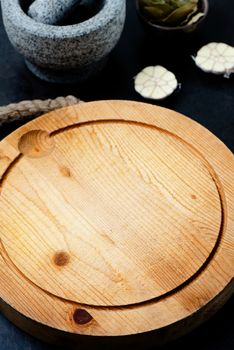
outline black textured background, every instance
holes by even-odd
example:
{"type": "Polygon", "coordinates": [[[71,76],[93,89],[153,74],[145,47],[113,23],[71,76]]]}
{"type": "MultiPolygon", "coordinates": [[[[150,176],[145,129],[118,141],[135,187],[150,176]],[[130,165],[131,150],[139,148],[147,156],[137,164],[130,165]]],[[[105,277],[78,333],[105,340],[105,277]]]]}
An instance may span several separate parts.
{"type": "MultiPolygon", "coordinates": [[[[148,65],[161,64],[174,72],[182,84],[181,90],[160,104],[185,114],[204,125],[216,135],[233,151],[234,147],[234,74],[229,80],[221,77],[206,74],[196,68],[190,56],[195,53],[202,45],[212,41],[222,41],[234,46],[234,0],[210,0],[210,9],[208,17],[200,33],[186,42],[179,40],[172,43],[155,38],[153,41],[146,38],[143,30],[137,19],[134,0],[127,0],[127,17],[124,32],[120,41],[116,48],[112,53],[106,67],[100,75],[80,87],[75,85],[71,86],[54,85],[40,81],[29,73],[24,64],[22,57],[15,52],[8,40],[0,19],[0,106],[25,99],[44,98],[52,98],[62,95],[73,94],[86,101],[104,99],[129,99],[143,101],[141,97],[135,93],[133,86],[133,78],[139,70],[148,65]]],[[[188,335],[166,346],[163,350],[178,349],[186,350],[189,348],[209,350],[234,350],[234,297],[209,321],[188,335]]],[[[0,350],[42,350],[55,349],[50,345],[46,345],[23,333],[0,315],[0,350]]],[[[22,124],[22,122],[16,122],[0,128],[0,137],[2,138],[22,124]]]]}

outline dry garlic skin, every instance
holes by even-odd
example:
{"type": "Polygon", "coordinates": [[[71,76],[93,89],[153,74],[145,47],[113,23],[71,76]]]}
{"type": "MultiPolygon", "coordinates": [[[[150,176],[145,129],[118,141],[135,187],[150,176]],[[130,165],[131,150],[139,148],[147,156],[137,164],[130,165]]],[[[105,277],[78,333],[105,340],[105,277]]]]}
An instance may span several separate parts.
{"type": "Polygon", "coordinates": [[[141,95],[146,98],[154,99],[159,100],[164,98],[170,95],[174,92],[178,85],[177,79],[173,73],[169,71],[165,68],[161,66],[157,65],[158,66],[150,66],[145,68],[140,72],[139,72],[135,78],[135,90],[141,95]]]}
{"type": "Polygon", "coordinates": [[[212,42],[202,47],[198,52],[195,58],[195,62],[197,66],[201,69],[206,72],[217,74],[223,74],[229,76],[234,70],[234,48],[224,43],[220,43],[212,42]]]}

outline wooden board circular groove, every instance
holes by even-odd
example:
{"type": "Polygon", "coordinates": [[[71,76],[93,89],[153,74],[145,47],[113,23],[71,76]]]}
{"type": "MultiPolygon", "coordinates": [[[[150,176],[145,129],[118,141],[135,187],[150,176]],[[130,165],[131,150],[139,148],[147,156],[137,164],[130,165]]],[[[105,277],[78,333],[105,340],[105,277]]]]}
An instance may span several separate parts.
{"type": "MultiPolygon", "coordinates": [[[[225,294],[225,299],[233,293],[234,257],[233,173],[234,167],[233,155],[218,139],[200,125],[175,112],[151,105],[127,101],[99,101],[59,110],[36,119],[17,130],[0,143],[0,155],[3,160],[1,168],[1,213],[5,209],[8,201],[7,218],[0,215],[1,227],[5,227],[1,233],[0,279],[0,298],[23,315],[49,327],[77,334],[112,336],[138,334],[167,327],[173,329],[174,325],[201,310],[219,296],[225,294]],[[37,202],[40,212],[33,205],[32,221],[39,221],[38,227],[42,228],[48,209],[41,214],[49,193],[59,195],[51,208],[51,218],[59,219],[60,235],[67,227],[74,236],[69,246],[80,248],[72,254],[60,236],[54,243],[57,226],[49,226],[54,235],[51,248],[43,251],[44,241],[40,231],[35,231],[34,238],[40,238],[40,244],[32,246],[27,256],[25,249],[30,246],[27,237],[32,237],[32,229],[26,231],[27,225],[21,229],[22,222],[12,222],[12,210],[18,211],[25,204],[27,196],[37,202]],[[71,224],[79,213],[80,227],[79,239],[89,233],[87,243],[93,242],[93,253],[87,256],[87,246],[78,247],[75,227],[71,224]],[[182,240],[182,229],[175,232],[182,242],[173,242],[173,231],[168,229],[169,212],[172,217],[171,228],[177,214],[182,228],[187,214],[185,238],[189,241],[182,240]],[[160,221],[163,212],[168,213],[160,227],[162,234],[157,233],[157,243],[154,232],[149,245],[144,239],[160,221]],[[171,231],[167,255],[163,252],[165,237],[171,231]],[[95,263],[103,268],[95,274],[87,267],[95,263]],[[85,262],[77,280],[75,274],[81,263],[80,254],[85,262]],[[183,256],[179,252],[179,246],[189,242],[183,256]],[[63,199],[59,192],[69,184],[70,187],[63,199]],[[82,200],[75,195],[77,186],[82,194],[82,200]],[[167,262],[171,259],[178,264],[175,269],[167,262]],[[100,248],[105,264],[100,259],[100,252],[95,252],[96,247],[100,248]],[[27,184],[33,187],[31,177],[35,180],[35,187],[32,192],[27,184]],[[188,229],[193,222],[194,235],[188,229]],[[178,181],[178,171],[185,177],[178,181]],[[192,251],[196,258],[194,265],[191,256],[192,251]],[[152,209],[152,204],[158,208],[155,214],[152,209]],[[124,240],[123,232],[128,233],[128,239],[124,240]],[[188,260],[192,263],[185,266],[187,270],[182,267],[188,260]],[[141,227],[137,218],[146,223],[141,227]],[[36,187],[41,188],[40,194],[35,192],[36,187]],[[137,205],[139,197],[144,206],[137,205]],[[40,268],[40,272],[35,277],[36,268],[40,268]],[[114,257],[116,265],[110,268],[114,257]],[[167,278],[166,270],[173,277],[167,278]],[[172,162],[169,170],[166,162],[172,162]],[[164,189],[165,183],[172,187],[164,189]],[[87,217],[92,218],[87,226],[87,217]],[[109,276],[104,279],[103,271],[109,276]],[[161,183],[160,190],[155,186],[161,183]],[[134,248],[130,250],[129,241],[134,248]],[[117,204],[118,197],[122,206],[117,204]],[[73,200],[73,209],[69,204],[73,200]],[[43,191],[46,182],[47,190],[43,191]],[[157,254],[151,254],[158,249],[157,254]],[[155,179],[154,167],[157,175],[155,179]]],[[[64,240],[71,240],[71,234],[64,240]]]]}
{"type": "MultiPolygon", "coordinates": [[[[150,198],[149,190],[143,198],[142,187],[141,192],[137,193],[137,189],[135,187],[133,200],[129,203],[124,203],[129,199],[125,194],[132,182],[133,186],[139,181],[138,176],[134,177],[133,181],[128,181],[128,177],[122,175],[122,181],[120,184],[116,199],[114,199],[119,173],[122,173],[122,167],[127,165],[120,163],[125,154],[123,149],[128,148],[133,144],[135,148],[141,135],[146,137],[142,131],[142,127],[147,127],[148,133],[152,134],[152,130],[149,130],[149,126],[137,125],[138,133],[136,141],[128,135],[128,139],[125,139],[124,132],[126,125],[128,134],[129,132],[128,122],[119,124],[119,128],[115,123],[108,121],[108,124],[104,123],[99,123],[101,130],[97,129],[93,130],[94,123],[89,125],[92,125],[91,133],[95,132],[95,139],[100,132],[102,137],[106,136],[104,145],[112,136],[116,137],[115,132],[116,128],[121,138],[122,137],[127,141],[127,145],[122,144],[122,152],[119,152],[120,157],[115,160],[116,165],[115,167],[111,156],[113,144],[110,148],[111,152],[107,154],[106,159],[102,153],[101,159],[97,158],[102,149],[97,149],[97,153],[93,154],[93,150],[91,150],[91,157],[89,160],[89,149],[86,145],[92,143],[89,127],[81,125],[77,128],[83,127],[80,131],[74,128],[70,132],[69,140],[65,138],[61,138],[61,135],[65,137],[69,135],[67,135],[56,132],[56,147],[52,146],[51,163],[48,158],[45,166],[45,160],[40,158],[34,161],[28,162],[27,156],[29,151],[31,157],[37,157],[36,153],[32,155],[30,148],[30,143],[34,135],[38,145],[38,135],[43,133],[33,131],[26,134],[20,139],[20,145],[26,142],[25,152],[27,157],[22,157],[12,169],[10,174],[7,179],[7,183],[2,189],[2,208],[0,203],[0,211],[4,212],[4,227],[2,227],[2,241],[8,245],[7,250],[10,256],[14,256],[15,242],[14,243],[15,230],[13,224],[17,225],[17,250],[25,252],[21,255],[14,258],[21,258],[21,262],[17,259],[17,265],[21,271],[26,271],[29,266],[31,270],[33,264],[35,264],[34,270],[25,274],[33,281],[43,289],[45,289],[45,284],[48,284],[46,290],[54,294],[52,289],[57,289],[60,294],[54,293],[58,296],[83,303],[96,305],[101,303],[101,306],[112,306],[117,297],[118,306],[123,306],[123,302],[128,303],[125,305],[134,304],[153,299],[177,287],[201,268],[200,259],[203,259],[202,263],[208,259],[207,253],[212,251],[219,236],[210,237],[210,241],[206,242],[206,237],[209,232],[219,233],[221,224],[219,196],[215,189],[212,176],[209,181],[203,176],[204,168],[196,174],[197,161],[194,165],[191,170],[189,162],[192,162],[190,151],[185,160],[181,156],[179,164],[179,168],[188,168],[184,173],[188,176],[193,172],[195,180],[192,189],[192,184],[185,184],[184,187],[187,185],[187,193],[184,189],[180,194],[181,184],[181,179],[176,185],[173,183],[172,188],[164,189],[170,185],[165,180],[163,186],[160,184],[170,170],[166,163],[167,159],[164,153],[164,163],[160,160],[160,164],[152,163],[152,170],[160,167],[160,178],[157,180],[160,185],[160,191],[154,191],[150,198]],[[113,240],[114,232],[109,235],[104,232],[109,232],[114,230],[115,221],[120,221],[127,209],[132,207],[134,208],[133,215],[130,219],[128,214],[122,223],[123,228],[129,222],[135,223],[140,214],[144,215],[144,225],[146,224],[147,212],[151,210],[157,214],[156,220],[152,223],[153,217],[153,212],[147,221],[152,227],[150,231],[143,232],[143,226],[140,233],[143,236],[143,240],[139,234],[135,247],[131,246],[134,241],[134,237],[137,233],[137,227],[135,224],[131,231],[125,228],[127,237],[121,243],[121,227],[116,226],[116,235],[113,240]],[[66,239],[62,236],[67,234],[62,232],[57,224],[53,227],[46,228],[53,238],[53,242],[56,245],[52,247],[48,246],[46,252],[44,252],[45,245],[43,237],[45,235],[44,229],[40,227],[40,230],[33,233],[33,229],[30,225],[27,229],[27,218],[29,210],[33,211],[34,215],[41,224],[45,221],[44,215],[52,214],[52,221],[55,217],[60,219],[60,225],[65,228],[68,233],[66,239]],[[95,281],[95,274],[92,278],[95,282],[92,288],[96,291],[95,295],[89,295],[89,286],[85,285],[80,285],[79,289],[73,284],[76,277],[76,271],[80,271],[79,279],[84,282],[86,277],[93,272],[86,268],[86,266],[92,266],[93,259],[100,269],[102,261],[98,263],[99,255],[104,258],[104,266],[108,257],[105,258],[105,252],[111,254],[108,259],[111,259],[111,271],[105,271],[105,265],[101,270],[102,273],[108,274],[107,279],[100,278],[100,280],[95,281]],[[87,203],[89,211],[92,204],[92,200],[95,204],[104,203],[111,203],[111,213],[113,217],[116,203],[119,199],[120,205],[124,207],[123,214],[120,207],[117,208],[117,214],[109,225],[105,225],[109,218],[104,216],[103,211],[97,213],[102,207],[101,205],[94,210],[92,218],[92,224],[87,227],[86,220],[82,223],[82,227],[73,226],[76,221],[80,222],[84,219],[85,213],[88,218],[83,205],[84,199],[87,203]],[[195,247],[193,236],[189,242],[191,229],[190,226],[194,225],[195,235],[200,235],[199,226],[196,231],[196,225],[192,223],[191,212],[196,213],[196,220],[203,222],[203,207],[207,196],[212,204],[211,208],[207,204],[205,215],[206,223],[209,219],[213,227],[206,227],[205,235],[202,230],[203,240],[209,248],[204,257],[204,251],[206,247],[195,247]],[[68,267],[69,271],[65,270],[67,269],[59,270],[54,268],[54,259],[51,259],[55,252],[60,252],[60,261],[66,254],[69,256],[66,252],[67,246],[74,246],[79,248],[72,254],[72,249],[69,249],[74,258],[78,257],[77,264],[71,267],[71,260],[68,267]],[[20,201],[16,206],[16,208],[24,204],[23,214],[21,216],[22,223],[21,226],[13,221],[14,214],[12,206],[7,207],[4,199],[6,198],[8,204],[13,202],[17,190],[17,197],[24,196],[18,200],[20,201]],[[195,206],[188,207],[189,203],[183,206],[180,204],[181,198],[188,197],[194,199],[195,195],[190,193],[196,191],[199,197],[198,182],[203,177],[199,187],[203,190],[203,182],[207,181],[201,205],[198,200],[190,203],[195,206]],[[183,240],[188,239],[188,242],[183,242],[189,246],[184,248],[182,255],[180,249],[181,245],[179,233],[175,234],[176,227],[175,216],[178,221],[182,221],[184,229],[190,233],[186,238],[186,232],[183,232],[183,240]],[[167,266],[171,256],[175,263],[177,260],[176,271],[170,268],[165,286],[160,288],[159,291],[155,290],[158,284],[164,282],[165,275],[167,271],[161,262],[163,258],[166,260],[167,266]],[[194,271],[183,271],[187,261],[192,254],[196,255],[197,261],[195,261],[196,265],[194,271]],[[46,206],[48,199],[57,197],[52,184],[56,182],[59,189],[58,198],[55,202],[59,204],[59,208],[54,208],[54,201],[52,201],[53,207],[46,206]],[[156,254],[164,253],[163,256],[157,257],[157,261],[154,263],[155,257],[151,260],[150,255],[154,256],[156,249],[153,245],[155,240],[155,233],[150,237],[150,232],[155,230],[158,231],[156,242],[156,246],[163,249],[156,254]],[[102,182],[105,184],[105,190],[109,197],[102,198],[93,198],[95,193],[98,192],[98,184],[102,182]],[[92,226],[96,226],[94,232],[86,240],[83,248],[84,256],[82,259],[79,245],[83,244],[82,238],[92,230],[92,226]],[[138,259],[131,268],[131,261],[135,258],[130,254],[127,260],[125,248],[129,241],[132,243],[128,249],[134,253],[138,259]],[[160,204],[164,199],[162,195],[159,199],[160,192],[166,192],[166,202],[171,200],[173,205],[165,208],[160,208],[160,204]],[[144,271],[144,265],[139,268],[138,266],[141,259],[141,250],[144,252],[143,257],[147,255],[149,265],[144,271]],[[29,190],[33,185],[26,177],[23,173],[29,173],[34,182],[36,179],[36,193],[30,193],[29,190]],[[121,290],[118,282],[122,283],[123,279],[130,285],[131,290],[127,290],[123,289],[124,295],[121,294],[121,290]],[[163,271],[163,275],[157,276],[157,274],[149,279],[147,277],[147,271],[163,271]],[[136,213],[136,199],[141,199],[140,204],[144,201],[144,213],[140,205],[140,211],[136,213]],[[108,284],[111,293],[107,299],[107,304],[102,305],[108,284]],[[158,223],[166,210],[169,214],[166,217],[159,229],[157,226],[157,221],[158,223]],[[95,255],[96,251],[91,243],[95,239],[95,235],[100,236],[96,243],[99,253],[95,255]],[[69,160],[65,166],[64,160],[61,167],[60,164],[63,154],[69,154],[69,160]],[[81,147],[81,140],[79,140],[79,133],[84,129],[84,146],[81,147]],[[41,272],[39,276],[42,280],[39,283],[35,282],[37,276],[37,267],[40,266],[41,272]],[[75,230],[80,231],[78,235],[80,242],[72,239],[71,235],[76,235],[75,230]],[[218,215],[213,213],[213,202],[217,202],[218,215]],[[144,297],[144,299],[137,299],[139,284],[142,288],[140,297],[144,297]],[[170,240],[167,237],[167,251],[165,251],[164,246],[165,235],[169,236],[170,240]],[[97,184],[93,183],[97,177],[97,168],[101,172],[97,180],[97,184]],[[186,227],[183,221],[188,214],[189,220],[186,227]],[[58,278],[57,284],[52,287],[49,284],[58,278]],[[91,199],[88,195],[93,184],[93,193],[91,199]],[[95,221],[95,215],[98,219],[102,218],[101,228],[100,223],[95,221]],[[60,194],[61,191],[66,198],[64,204],[60,194]],[[108,186],[108,178],[116,180],[108,186]],[[83,216],[78,219],[80,214],[77,208],[81,208],[83,216]],[[34,245],[30,246],[27,239],[30,235],[30,240],[34,245]],[[64,145],[58,154],[57,153],[60,144],[64,145]],[[171,214],[176,203],[174,218],[171,214]],[[87,255],[91,255],[91,261],[85,259],[87,255]],[[130,268],[130,278],[125,277],[130,268]],[[60,291],[58,286],[62,284],[64,290],[60,291]],[[141,293],[151,293],[147,298],[141,293]],[[144,237],[148,234],[147,239],[144,246],[144,237]],[[176,248],[176,243],[174,240],[175,235],[178,241],[176,248]],[[4,196],[4,192],[9,192],[8,196],[4,196]],[[83,290],[82,299],[80,294],[83,286],[83,290]],[[82,199],[82,204],[78,200],[80,196],[82,199]],[[62,212],[55,211],[60,209],[62,205],[62,212]],[[169,229],[166,225],[169,221],[170,226],[169,229]],[[128,271],[124,271],[124,267],[128,267],[128,271]],[[113,262],[114,258],[116,261],[115,268],[113,262]],[[73,205],[68,208],[68,202],[73,205]],[[72,223],[72,227],[68,226],[70,221],[72,223]],[[73,218],[69,213],[74,212],[73,218]],[[83,168],[89,172],[82,172],[83,168]],[[37,213],[37,206],[41,210],[37,213]],[[170,223],[168,216],[172,216],[170,223]],[[56,241],[57,230],[59,236],[56,241]],[[104,133],[107,126],[107,135],[104,133]],[[75,141],[75,144],[72,143],[72,137],[75,141]],[[78,169],[74,168],[77,162],[78,169]],[[30,198],[27,206],[27,197],[30,198]],[[210,209],[210,218],[207,216],[210,209]],[[43,193],[44,187],[48,189],[43,193]],[[177,280],[183,278],[178,284],[177,280]],[[165,225],[166,231],[162,232],[165,225]],[[122,264],[123,273],[121,273],[121,266],[122,264]],[[98,161],[96,165],[95,161],[96,157],[98,161]],[[122,190],[123,195],[120,200],[121,193],[122,190]],[[49,248],[51,252],[49,256],[48,252],[49,248]],[[41,270],[44,262],[44,270],[41,270]],[[188,272],[189,276],[183,276],[188,272]],[[150,286],[156,282],[156,286],[150,286]],[[68,277],[64,274],[69,272],[68,277]],[[78,148],[82,149],[81,154],[78,148]],[[154,196],[157,203],[154,203],[154,196]],[[115,245],[118,248],[115,252],[115,245]],[[40,256],[40,253],[47,254],[40,256]],[[94,170],[90,165],[94,165],[94,170]],[[120,241],[122,246],[118,246],[120,241]],[[128,281],[132,280],[131,285],[128,281]],[[105,166],[105,172],[102,171],[105,166]],[[93,175],[90,181],[88,179],[93,175]],[[30,260],[33,255],[33,261],[30,260]],[[85,261],[81,267],[82,261],[85,261]],[[22,226],[25,221],[26,225],[22,226]],[[53,272],[52,276],[49,271],[53,272]],[[30,168],[31,162],[33,166],[30,168]],[[179,215],[180,210],[182,216],[179,215]],[[183,259],[180,263],[179,259],[183,259]],[[99,290],[98,297],[96,295],[99,290]],[[114,186],[114,191],[111,190],[114,186]],[[217,222],[213,222],[216,220],[217,215],[217,222]],[[27,246],[24,245],[27,241],[27,246]],[[133,284],[137,281],[136,285],[133,284]],[[164,165],[165,169],[162,169],[164,165]],[[115,179],[115,173],[117,174],[115,179]],[[43,209],[43,215],[41,214],[43,209]]],[[[152,145],[147,139],[147,145],[150,149],[150,153],[147,158],[147,164],[142,165],[142,172],[141,177],[148,176],[143,172],[153,157],[154,153],[158,158],[158,153],[166,147],[170,148],[170,142],[164,144],[164,140],[157,135],[156,140],[161,145],[152,145]],[[152,153],[151,149],[157,149],[157,152],[152,153]]],[[[173,155],[176,159],[176,150],[177,152],[177,158],[185,149],[185,145],[179,148],[178,142],[182,142],[177,140],[175,145],[179,150],[172,148],[173,155]]],[[[169,181],[176,182],[175,172],[174,168],[169,181]]],[[[156,181],[152,179],[150,183],[157,187],[156,181]]],[[[43,155],[47,155],[49,149],[43,150],[43,155]]],[[[136,169],[141,169],[137,165],[132,162],[136,169]]],[[[144,156],[147,156],[146,150],[143,148],[144,156]]],[[[153,177],[153,171],[147,175],[153,177]]],[[[52,142],[45,143],[51,147],[52,142]]],[[[98,275],[98,269],[93,271],[98,275]]],[[[108,206],[103,210],[108,211],[108,206]]],[[[93,284],[92,280],[87,283],[93,284]]],[[[130,131],[134,124],[132,122],[130,131]]],[[[61,265],[58,261],[57,266],[61,265]]],[[[170,265],[174,265],[171,261],[170,265]]],[[[193,261],[191,260],[192,268],[193,261]]]]}

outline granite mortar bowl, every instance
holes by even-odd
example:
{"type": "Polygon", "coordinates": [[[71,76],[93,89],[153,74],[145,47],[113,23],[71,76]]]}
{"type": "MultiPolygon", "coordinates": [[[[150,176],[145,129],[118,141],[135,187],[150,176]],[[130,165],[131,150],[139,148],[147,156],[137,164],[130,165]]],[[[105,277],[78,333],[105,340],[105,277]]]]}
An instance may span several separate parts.
{"type": "Polygon", "coordinates": [[[24,10],[26,6],[30,4],[30,1],[24,0],[1,0],[3,19],[4,25],[10,41],[13,45],[25,58],[27,66],[35,75],[44,80],[52,82],[64,83],[81,82],[87,79],[98,71],[103,67],[108,55],[118,42],[123,29],[126,13],[126,4],[125,0],[102,0],[102,5],[97,13],[92,17],[78,24],[57,26],[39,23],[28,16],[24,10]]]}

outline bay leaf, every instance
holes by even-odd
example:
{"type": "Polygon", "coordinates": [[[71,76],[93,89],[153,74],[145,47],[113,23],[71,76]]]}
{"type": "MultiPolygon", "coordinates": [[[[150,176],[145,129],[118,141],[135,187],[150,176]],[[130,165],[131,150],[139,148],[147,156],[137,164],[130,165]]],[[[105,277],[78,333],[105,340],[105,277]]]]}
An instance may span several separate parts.
{"type": "Polygon", "coordinates": [[[179,7],[183,6],[188,3],[191,3],[198,4],[199,0],[166,0],[166,2],[167,2],[173,5],[173,6],[178,8],[179,7]]]}
{"type": "Polygon", "coordinates": [[[192,17],[188,23],[186,24],[190,25],[195,23],[201,19],[203,17],[204,17],[205,14],[201,12],[198,13],[192,17]]]}
{"type": "Polygon", "coordinates": [[[192,2],[190,2],[176,9],[165,18],[162,20],[164,24],[170,25],[173,26],[173,25],[175,26],[180,25],[187,16],[193,11],[196,6],[196,3],[192,2]]]}
{"type": "Polygon", "coordinates": [[[152,6],[163,5],[165,4],[167,0],[139,0],[139,4],[143,6],[152,6]]]}
{"type": "Polygon", "coordinates": [[[195,6],[194,10],[189,13],[183,22],[180,23],[180,25],[186,25],[193,16],[197,13],[198,9],[198,8],[199,7],[195,6]]]}
{"type": "Polygon", "coordinates": [[[143,9],[145,15],[149,18],[156,21],[160,21],[161,20],[170,14],[171,10],[170,6],[166,5],[160,5],[156,6],[145,6],[143,9]]]}

